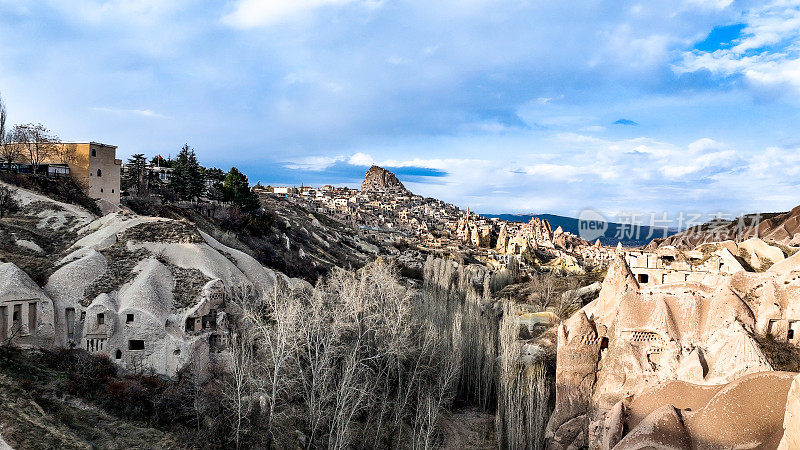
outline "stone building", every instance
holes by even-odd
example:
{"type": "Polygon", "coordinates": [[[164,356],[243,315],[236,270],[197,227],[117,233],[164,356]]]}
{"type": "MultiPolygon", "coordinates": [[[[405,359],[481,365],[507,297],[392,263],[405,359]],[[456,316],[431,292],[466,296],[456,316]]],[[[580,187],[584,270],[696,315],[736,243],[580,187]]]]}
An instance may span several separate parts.
{"type": "Polygon", "coordinates": [[[116,205],[120,202],[121,167],[123,162],[116,158],[116,146],[93,142],[86,143],[65,143],[61,144],[72,152],[72,160],[68,162],[70,172],[73,177],[87,186],[87,195],[93,199],[104,200],[116,205]]]}

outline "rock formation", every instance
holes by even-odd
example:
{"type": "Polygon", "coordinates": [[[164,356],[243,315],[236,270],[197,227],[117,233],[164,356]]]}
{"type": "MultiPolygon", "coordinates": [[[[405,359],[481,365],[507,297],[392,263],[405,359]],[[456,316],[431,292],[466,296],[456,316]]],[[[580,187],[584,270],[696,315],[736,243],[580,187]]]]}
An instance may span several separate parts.
{"type": "Polygon", "coordinates": [[[724,385],[702,386],[676,381],[669,382],[641,394],[629,405],[627,418],[619,417],[614,418],[630,432],[612,448],[620,450],[648,448],[776,448],[782,436],[787,443],[794,437],[786,437],[783,428],[785,420],[792,421],[789,411],[785,413],[788,393],[796,374],[785,372],[764,372],[746,376],[724,385]]]}
{"type": "Polygon", "coordinates": [[[361,191],[383,191],[408,192],[404,186],[392,172],[378,166],[372,165],[365,174],[365,178],[361,185],[361,191]]]}
{"type": "Polygon", "coordinates": [[[68,209],[48,199],[20,189],[16,192],[23,202],[33,198],[42,218],[36,227],[79,238],[53,254],[52,271],[43,289],[13,263],[0,263],[0,341],[9,340],[13,345],[52,348],[79,347],[91,352],[107,355],[112,361],[129,370],[151,369],[160,374],[172,376],[191,361],[225,360],[230,300],[236,295],[257,296],[272,292],[276,286],[287,289],[303,289],[309,286],[305,281],[290,278],[263,266],[251,256],[222,244],[185,221],[139,216],[118,211],[96,219],[84,211],[68,209]]]}
{"type": "MultiPolygon", "coordinates": [[[[753,337],[754,333],[771,333],[778,340],[800,343],[800,272],[799,253],[774,265],[764,273],[720,270],[717,261],[696,280],[654,284],[634,274],[628,264],[629,257],[620,255],[610,268],[598,298],[563,323],[559,328],[556,408],[550,420],[547,433],[552,448],[577,448],[586,444],[591,448],[619,440],[623,448],[641,448],[642,442],[658,443],[653,432],[680,448],[685,441],[694,443],[721,438],[709,431],[715,414],[723,408],[711,400],[706,407],[711,412],[705,420],[698,412],[691,421],[684,409],[692,409],[692,405],[670,403],[674,408],[654,408],[644,416],[634,408],[626,417],[639,417],[644,425],[629,423],[621,429],[618,422],[619,410],[628,406],[645,392],[676,381],[702,386],[730,383],[772,368],[753,337]],[[620,429],[630,430],[626,436],[620,435],[620,429]]],[[[754,432],[762,442],[774,442],[771,434],[764,432],[776,417],[754,424],[760,431],[754,432]]],[[[784,397],[772,400],[783,403],[789,382],[778,376],[784,397]]],[[[772,251],[753,241],[752,251],[772,251]]]]}

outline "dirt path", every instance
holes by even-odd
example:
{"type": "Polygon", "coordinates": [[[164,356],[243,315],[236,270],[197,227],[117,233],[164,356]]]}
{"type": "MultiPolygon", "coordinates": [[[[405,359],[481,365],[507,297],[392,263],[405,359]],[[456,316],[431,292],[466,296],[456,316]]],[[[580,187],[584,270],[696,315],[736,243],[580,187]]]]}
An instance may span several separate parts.
{"type": "Polygon", "coordinates": [[[442,421],[441,426],[445,437],[445,441],[442,448],[446,450],[462,450],[493,449],[497,447],[495,440],[494,423],[494,416],[476,409],[468,408],[456,410],[442,421]]]}

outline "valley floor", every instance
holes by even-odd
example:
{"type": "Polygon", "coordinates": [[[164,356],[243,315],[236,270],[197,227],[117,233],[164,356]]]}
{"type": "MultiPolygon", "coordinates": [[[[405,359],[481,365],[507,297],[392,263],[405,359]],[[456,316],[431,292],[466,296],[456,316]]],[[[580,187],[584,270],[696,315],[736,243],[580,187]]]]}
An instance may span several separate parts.
{"type": "Polygon", "coordinates": [[[444,435],[444,442],[442,448],[446,450],[469,450],[492,449],[497,447],[494,426],[494,415],[472,408],[462,408],[454,411],[443,418],[440,424],[441,430],[444,435]]]}

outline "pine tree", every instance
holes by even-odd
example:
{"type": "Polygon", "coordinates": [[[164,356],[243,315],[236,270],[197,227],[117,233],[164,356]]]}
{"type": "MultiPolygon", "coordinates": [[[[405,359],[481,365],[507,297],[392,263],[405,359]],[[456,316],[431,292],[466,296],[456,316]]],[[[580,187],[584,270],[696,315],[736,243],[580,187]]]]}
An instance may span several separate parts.
{"type": "Polygon", "coordinates": [[[225,178],[224,185],[224,198],[240,208],[244,211],[251,212],[257,210],[260,206],[260,202],[257,195],[250,189],[247,176],[240,172],[236,167],[233,166],[225,178]]]}
{"type": "Polygon", "coordinates": [[[147,190],[146,175],[146,159],[144,154],[134,154],[127,161],[122,179],[122,188],[130,193],[134,193],[138,196],[140,196],[147,190]]]}
{"type": "Polygon", "coordinates": [[[186,143],[180,151],[174,164],[174,168],[170,182],[170,186],[177,197],[183,200],[192,200],[203,195],[205,186],[204,183],[203,169],[198,162],[194,151],[186,143]]]}

